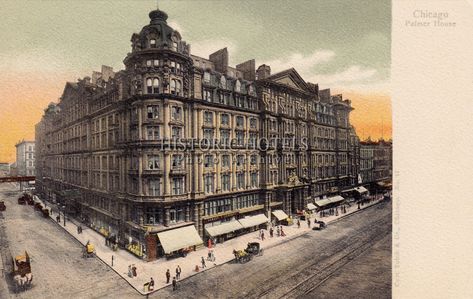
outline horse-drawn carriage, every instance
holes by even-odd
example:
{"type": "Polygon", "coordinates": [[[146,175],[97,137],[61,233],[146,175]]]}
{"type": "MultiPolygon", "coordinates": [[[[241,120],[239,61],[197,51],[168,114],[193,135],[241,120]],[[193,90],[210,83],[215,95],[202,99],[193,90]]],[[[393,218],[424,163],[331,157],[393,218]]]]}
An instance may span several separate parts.
{"type": "Polygon", "coordinates": [[[31,271],[31,263],[30,258],[27,252],[25,250],[25,254],[17,256],[14,259],[12,256],[12,267],[11,274],[16,287],[17,292],[26,290],[31,287],[33,278],[31,271]]]}
{"type": "Polygon", "coordinates": [[[25,204],[32,205],[34,204],[34,201],[32,195],[28,193],[23,193],[21,197],[18,198],[18,204],[23,205],[27,205],[25,204]]]}
{"type": "Polygon", "coordinates": [[[86,258],[94,257],[95,253],[95,248],[93,244],[92,244],[88,241],[84,247],[83,250],[83,257],[86,258]]]}
{"type": "Polygon", "coordinates": [[[326,226],[325,222],[321,221],[319,221],[315,220],[314,223],[313,230],[321,230],[326,228],[326,226]]]}
{"type": "Polygon", "coordinates": [[[243,250],[233,250],[233,253],[235,257],[235,261],[239,263],[245,263],[249,261],[254,257],[252,256],[259,256],[263,254],[263,250],[258,242],[251,242],[247,244],[247,248],[243,250]]]}

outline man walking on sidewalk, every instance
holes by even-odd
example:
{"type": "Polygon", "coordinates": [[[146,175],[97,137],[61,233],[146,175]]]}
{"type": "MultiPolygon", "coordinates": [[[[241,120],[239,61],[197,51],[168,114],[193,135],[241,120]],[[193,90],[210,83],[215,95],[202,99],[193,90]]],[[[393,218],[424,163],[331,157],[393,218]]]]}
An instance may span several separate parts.
{"type": "Polygon", "coordinates": [[[309,229],[311,227],[310,220],[311,219],[307,218],[307,223],[309,229]]]}
{"type": "Polygon", "coordinates": [[[300,220],[299,218],[297,221],[297,225],[299,229],[301,225],[300,220]]]}
{"type": "Polygon", "coordinates": [[[271,239],[273,236],[273,228],[271,227],[269,231],[271,239]]]}
{"type": "Polygon", "coordinates": [[[172,283],[173,289],[174,292],[177,288],[177,284],[176,277],[173,277],[172,283]]]}
{"type": "Polygon", "coordinates": [[[181,269],[179,265],[178,265],[176,269],[176,279],[179,280],[180,279],[181,269]]]}
{"type": "Polygon", "coordinates": [[[202,268],[206,268],[206,265],[204,257],[201,257],[201,260],[202,268]]]}
{"type": "Polygon", "coordinates": [[[171,270],[167,269],[166,274],[166,284],[169,284],[170,282],[170,271],[171,270]]]}

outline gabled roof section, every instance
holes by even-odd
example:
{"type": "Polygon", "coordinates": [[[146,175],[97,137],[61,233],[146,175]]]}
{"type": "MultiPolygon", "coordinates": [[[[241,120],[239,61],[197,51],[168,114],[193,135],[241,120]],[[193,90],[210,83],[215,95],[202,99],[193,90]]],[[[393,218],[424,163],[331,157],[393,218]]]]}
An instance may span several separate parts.
{"type": "Polygon", "coordinates": [[[265,79],[269,80],[287,85],[294,88],[308,92],[312,92],[308,85],[298,73],[294,68],[291,68],[272,75],[265,79]]]}

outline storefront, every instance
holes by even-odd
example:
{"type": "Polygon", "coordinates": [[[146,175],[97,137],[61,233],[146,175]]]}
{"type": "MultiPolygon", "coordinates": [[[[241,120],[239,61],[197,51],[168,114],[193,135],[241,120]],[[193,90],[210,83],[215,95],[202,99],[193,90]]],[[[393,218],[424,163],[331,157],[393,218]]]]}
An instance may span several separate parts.
{"type": "Polygon", "coordinates": [[[335,196],[334,196],[327,198],[321,199],[314,202],[317,207],[317,210],[320,211],[338,206],[339,205],[346,200],[345,199],[345,198],[339,195],[335,196]]]}
{"type": "Polygon", "coordinates": [[[272,213],[273,223],[277,225],[281,224],[288,225],[288,221],[286,220],[290,217],[282,210],[273,210],[272,213]]]}
{"type": "Polygon", "coordinates": [[[257,214],[259,215],[252,216],[248,216],[244,218],[238,220],[239,222],[246,231],[247,232],[251,232],[255,231],[259,229],[265,229],[269,220],[264,214],[257,214]]]}
{"type": "Polygon", "coordinates": [[[206,233],[209,238],[213,238],[216,242],[217,243],[221,243],[236,236],[238,232],[244,228],[240,223],[240,222],[236,220],[232,220],[230,221],[224,222],[218,225],[206,227],[205,229],[206,233]]]}
{"type": "MultiPolygon", "coordinates": [[[[184,251],[194,251],[196,247],[202,245],[203,242],[196,229],[194,225],[188,225],[190,226],[181,227],[157,233],[158,244],[158,248],[163,248],[161,249],[165,255],[171,255],[177,252],[184,251]]],[[[160,250],[158,249],[158,253],[160,250]]]]}

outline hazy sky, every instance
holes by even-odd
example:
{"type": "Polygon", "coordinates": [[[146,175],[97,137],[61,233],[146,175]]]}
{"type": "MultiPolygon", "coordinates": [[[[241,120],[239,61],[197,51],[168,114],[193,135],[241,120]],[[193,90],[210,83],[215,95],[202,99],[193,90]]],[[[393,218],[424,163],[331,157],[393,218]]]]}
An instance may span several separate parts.
{"type": "MultiPolygon", "coordinates": [[[[210,1],[194,1],[174,0],[170,1],[159,1],[159,7],[169,14],[168,23],[180,32],[184,40],[191,44],[191,53],[206,57],[212,52],[226,46],[229,50],[231,66],[255,57],[257,65],[268,63],[274,72],[293,67],[308,81],[319,84],[321,88],[331,88],[336,92],[342,92],[353,101],[352,121],[361,137],[380,137],[382,130],[385,138],[391,138],[391,112],[389,91],[390,69],[391,17],[391,1],[335,1],[297,0],[289,1],[267,0],[239,1],[216,0],[210,1]]],[[[0,161],[14,161],[14,145],[19,139],[34,139],[34,124],[38,122],[46,105],[60,97],[66,81],[73,81],[90,74],[94,70],[99,70],[102,64],[113,66],[116,71],[123,68],[123,59],[130,50],[130,36],[149,23],[148,12],[156,7],[156,0],[110,1],[22,1],[2,1],[0,28],[0,102],[4,108],[0,110],[0,161]]]]}

